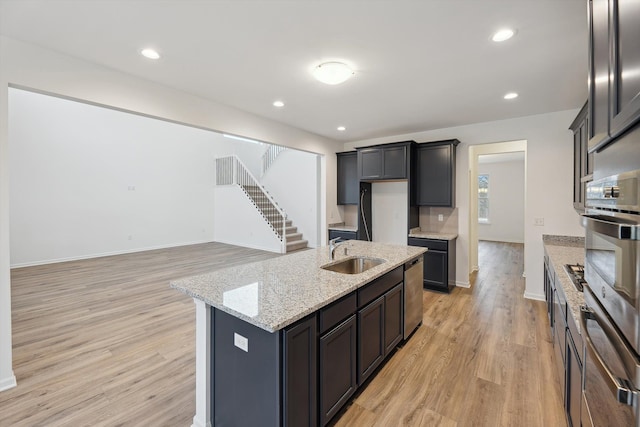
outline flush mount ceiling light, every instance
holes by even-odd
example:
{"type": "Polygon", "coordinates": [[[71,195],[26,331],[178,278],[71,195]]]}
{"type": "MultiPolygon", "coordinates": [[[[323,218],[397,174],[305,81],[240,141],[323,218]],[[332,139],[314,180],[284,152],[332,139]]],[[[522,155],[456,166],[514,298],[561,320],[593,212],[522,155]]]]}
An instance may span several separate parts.
{"type": "Polygon", "coordinates": [[[337,130],[342,132],[343,131],[347,130],[346,129],[346,127],[344,126],[340,126],[336,128],[338,129],[337,130]]]}
{"type": "Polygon", "coordinates": [[[276,107],[284,107],[284,105],[285,105],[283,101],[277,100],[275,101],[274,101],[272,105],[276,107]]]}
{"type": "Polygon", "coordinates": [[[155,50],[150,48],[145,48],[139,53],[145,57],[151,59],[158,59],[160,58],[160,54],[155,50]]]}
{"type": "Polygon", "coordinates": [[[491,39],[495,42],[502,42],[507,40],[511,38],[515,35],[515,30],[507,28],[500,30],[493,34],[492,38],[491,39]]]}
{"type": "Polygon", "coordinates": [[[345,64],[340,62],[326,62],[316,66],[313,70],[313,74],[316,79],[323,83],[331,85],[336,85],[344,82],[355,74],[351,68],[345,64]]]}
{"type": "Polygon", "coordinates": [[[503,99],[508,100],[514,99],[518,97],[518,93],[512,92],[505,94],[503,99]]]}

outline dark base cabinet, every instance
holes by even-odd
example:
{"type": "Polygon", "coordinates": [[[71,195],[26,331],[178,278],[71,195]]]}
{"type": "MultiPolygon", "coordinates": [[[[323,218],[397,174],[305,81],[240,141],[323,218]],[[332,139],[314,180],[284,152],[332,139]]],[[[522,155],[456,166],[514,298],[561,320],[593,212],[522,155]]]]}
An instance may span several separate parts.
{"type": "Polygon", "coordinates": [[[557,281],[553,266],[545,253],[544,266],[544,283],[545,297],[547,301],[547,312],[550,325],[550,331],[554,349],[553,359],[557,373],[568,425],[570,427],[581,427],[582,383],[583,378],[582,359],[583,344],[582,337],[578,331],[574,317],[568,312],[567,301],[562,287],[557,281]]]}
{"type": "Polygon", "coordinates": [[[329,240],[335,239],[336,238],[340,238],[344,240],[356,240],[357,236],[357,232],[353,231],[333,230],[329,229],[329,240]]]}
{"type": "MultiPolygon", "coordinates": [[[[351,315],[347,320],[320,338],[319,348],[320,352],[320,410],[320,425],[324,426],[330,421],[355,392],[357,386],[356,381],[356,315],[351,315]]],[[[303,426],[312,425],[303,422],[291,424],[303,426]]]]}
{"type": "Polygon", "coordinates": [[[440,240],[420,238],[409,238],[407,243],[411,246],[425,247],[429,249],[424,255],[424,272],[423,274],[424,288],[449,293],[455,286],[455,270],[456,266],[455,261],[455,240],[440,240]]]}
{"type": "Polygon", "coordinates": [[[211,307],[211,351],[212,415],[211,424],[216,426],[307,427],[326,426],[349,401],[357,390],[376,370],[395,349],[403,337],[403,291],[404,265],[386,274],[282,330],[269,332],[218,309],[211,307]]]}

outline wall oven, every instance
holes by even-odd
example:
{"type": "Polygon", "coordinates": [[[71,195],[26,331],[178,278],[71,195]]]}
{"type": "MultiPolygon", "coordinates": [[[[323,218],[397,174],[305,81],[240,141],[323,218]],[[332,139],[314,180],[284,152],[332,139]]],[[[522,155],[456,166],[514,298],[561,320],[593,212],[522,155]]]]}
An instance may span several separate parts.
{"type": "Polygon", "coordinates": [[[585,354],[582,414],[582,425],[622,427],[640,427],[640,244],[640,170],[601,179],[588,184],[586,199],[587,208],[582,218],[585,229],[585,259],[584,276],[587,282],[584,292],[586,306],[581,311],[582,332],[585,344],[585,354]]]}

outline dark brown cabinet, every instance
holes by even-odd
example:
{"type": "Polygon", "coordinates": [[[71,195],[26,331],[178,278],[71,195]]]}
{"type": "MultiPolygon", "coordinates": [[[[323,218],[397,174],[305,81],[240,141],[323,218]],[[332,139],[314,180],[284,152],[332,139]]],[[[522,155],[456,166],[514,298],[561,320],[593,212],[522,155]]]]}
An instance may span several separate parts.
{"type": "Polygon", "coordinates": [[[416,181],[415,185],[416,197],[416,202],[418,206],[448,207],[455,207],[455,153],[456,147],[459,143],[458,139],[434,142],[417,144],[416,153],[416,181]]]}
{"type": "Polygon", "coordinates": [[[421,238],[409,238],[407,243],[411,246],[425,247],[429,249],[423,256],[423,270],[423,284],[424,288],[444,292],[450,292],[455,285],[455,271],[456,267],[455,244],[455,240],[441,240],[421,238]]]}
{"type": "Polygon", "coordinates": [[[385,352],[384,341],[384,326],[385,322],[384,309],[384,296],[382,296],[362,309],[358,310],[358,373],[357,377],[358,384],[362,384],[380,364],[384,357],[385,352]]]}
{"type": "Polygon", "coordinates": [[[317,327],[316,317],[312,316],[308,319],[298,323],[284,331],[283,383],[284,413],[284,426],[317,426],[317,362],[316,358],[317,350],[317,327]]]}
{"type": "Polygon", "coordinates": [[[548,257],[545,253],[544,266],[544,288],[551,336],[554,348],[553,360],[555,364],[568,425],[568,427],[581,427],[582,377],[582,355],[583,343],[582,338],[577,328],[573,315],[569,313],[566,297],[563,289],[556,277],[553,266],[550,262],[548,257]]]}
{"type": "Polygon", "coordinates": [[[335,239],[336,238],[340,238],[344,240],[355,240],[357,237],[357,232],[353,231],[333,230],[329,230],[329,240],[335,239]]]}
{"type": "Polygon", "coordinates": [[[410,146],[413,142],[405,142],[381,145],[373,147],[357,148],[357,160],[358,176],[359,180],[366,181],[401,179],[408,179],[410,146]]]}
{"type": "Polygon", "coordinates": [[[640,38],[640,9],[636,0],[589,0],[589,127],[589,151],[597,150],[626,131],[640,119],[640,76],[636,71],[640,66],[640,52],[637,48],[637,42],[640,38]]]}
{"type": "Polygon", "coordinates": [[[337,153],[337,205],[353,205],[358,204],[358,196],[359,184],[357,164],[357,152],[354,151],[350,152],[337,153]]]}
{"type": "Polygon", "coordinates": [[[384,323],[384,338],[385,356],[391,353],[403,338],[403,284],[401,283],[384,295],[385,303],[384,308],[385,312],[384,323]]]}
{"type": "Polygon", "coordinates": [[[574,152],[573,173],[573,196],[574,208],[580,212],[584,210],[585,197],[586,191],[586,185],[592,178],[593,171],[594,153],[588,153],[588,137],[587,133],[588,123],[587,112],[589,104],[585,104],[576,117],[570,127],[573,133],[573,148],[574,152]]]}
{"type": "MultiPolygon", "coordinates": [[[[356,316],[352,314],[349,318],[320,338],[319,348],[320,360],[320,422],[322,426],[326,425],[350,398],[357,388],[356,377],[356,345],[357,341],[356,316]]],[[[307,425],[305,422],[297,425],[307,425]]]]}

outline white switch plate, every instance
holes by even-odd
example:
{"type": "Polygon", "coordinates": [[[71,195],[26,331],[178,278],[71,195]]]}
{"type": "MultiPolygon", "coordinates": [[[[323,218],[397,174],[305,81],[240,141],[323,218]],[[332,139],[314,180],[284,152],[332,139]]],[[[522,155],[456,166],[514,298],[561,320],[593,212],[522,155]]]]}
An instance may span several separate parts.
{"type": "Polygon", "coordinates": [[[443,214],[438,214],[438,221],[441,222],[442,222],[444,218],[443,219],[443,214]]]}
{"type": "Polygon", "coordinates": [[[534,218],[534,225],[537,226],[544,226],[544,218],[534,218]]]}
{"type": "Polygon", "coordinates": [[[236,333],[234,333],[234,345],[242,350],[246,352],[248,352],[248,338],[245,337],[236,333]]]}

